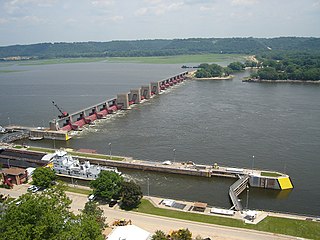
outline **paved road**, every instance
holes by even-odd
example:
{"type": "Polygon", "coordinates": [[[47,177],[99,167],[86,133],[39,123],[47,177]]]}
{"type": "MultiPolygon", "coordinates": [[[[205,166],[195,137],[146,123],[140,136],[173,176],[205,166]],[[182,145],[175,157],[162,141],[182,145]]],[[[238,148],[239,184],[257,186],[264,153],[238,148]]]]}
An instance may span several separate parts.
{"type": "MultiPolygon", "coordinates": [[[[280,240],[291,239],[299,239],[294,237],[279,235],[244,229],[240,229],[221,226],[209,224],[205,224],[162,217],[138,213],[123,211],[117,208],[117,206],[110,208],[106,205],[101,205],[101,207],[104,211],[108,223],[112,223],[114,220],[123,218],[127,219],[131,219],[133,224],[142,228],[152,233],[159,229],[167,232],[171,230],[176,230],[180,228],[188,228],[193,233],[193,237],[199,235],[203,237],[209,237],[212,239],[226,240],[224,239],[239,240],[252,239],[267,240],[276,239],[280,240]]],[[[71,210],[77,213],[82,209],[87,201],[87,197],[84,195],[66,192],[72,201],[71,210]]],[[[0,189],[0,193],[8,194],[12,197],[18,197],[26,192],[28,185],[15,186],[14,190],[0,189]]]]}

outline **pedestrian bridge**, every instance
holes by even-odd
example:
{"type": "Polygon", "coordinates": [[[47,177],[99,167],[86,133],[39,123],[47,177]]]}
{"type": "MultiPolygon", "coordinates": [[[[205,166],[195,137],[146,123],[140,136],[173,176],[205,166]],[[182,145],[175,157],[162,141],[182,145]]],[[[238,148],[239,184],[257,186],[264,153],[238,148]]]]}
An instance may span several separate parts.
{"type": "Polygon", "coordinates": [[[238,199],[238,196],[245,190],[249,180],[249,175],[239,175],[239,179],[232,185],[230,187],[229,191],[229,195],[233,204],[233,207],[231,208],[234,208],[239,211],[243,211],[243,207],[240,201],[240,199],[238,199]]]}

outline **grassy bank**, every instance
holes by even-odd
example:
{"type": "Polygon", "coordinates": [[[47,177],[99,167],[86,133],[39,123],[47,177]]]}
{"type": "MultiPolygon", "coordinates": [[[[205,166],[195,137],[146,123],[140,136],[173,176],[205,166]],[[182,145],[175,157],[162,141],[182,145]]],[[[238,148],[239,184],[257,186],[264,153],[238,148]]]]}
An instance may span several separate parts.
{"type": "Polygon", "coordinates": [[[80,58],[67,58],[45,59],[36,60],[14,61],[13,63],[21,66],[36,65],[62,64],[75,63],[104,62],[102,61],[116,63],[127,62],[134,63],[157,64],[183,64],[202,63],[211,63],[235,61],[242,61],[245,59],[245,55],[237,54],[197,54],[193,55],[187,55],[165,56],[141,57],[114,57],[80,58]]]}
{"type": "Polygon", "coordinates": [[[19,72],[23,72],[20,70],[0,70],[0,74],[4,73],[8,73],[19,72]]]}
{"type": "Polygon", "coordinates": [[[19,63],[18,61],[19,65],[25,66],[32,65],[40,65],[57,64],[76,63],[80,63],[97,62],[104,61],[107,59],[105,58],[99,57],[101,58],[62,58],[50,59],[32,60],[20,62],[19,63]]]}
{"type": "Polygon", "coordinates": [[[196,55],[186,55],[168,56],[146,57],[118,57],[108,58],[109,63],[110,62],[129,62],[138,63],[159,64],[177,64],[200,63],[211,63],[229,61],[239,61],[244,60],[245,55],[235,54],[198,54],[196,55]]]}
{"type": "Polygon", "coordinates": [[[320,223],[301,220],[287,219],[288,218],[268,217],[263,220],[263,221],[256,225],[246,224],[240,220],[224,217],[211,216],[188,212],[184,212],[173,210],[158,208],[154,207],[148,200],[143,199],[139,207],[135,211],[149,214],[173,218],[198,222],[221,225],[233,227],[244,228],[275,233],[288,235],[307,238],[314,239],[320,239],[320,223]]]}

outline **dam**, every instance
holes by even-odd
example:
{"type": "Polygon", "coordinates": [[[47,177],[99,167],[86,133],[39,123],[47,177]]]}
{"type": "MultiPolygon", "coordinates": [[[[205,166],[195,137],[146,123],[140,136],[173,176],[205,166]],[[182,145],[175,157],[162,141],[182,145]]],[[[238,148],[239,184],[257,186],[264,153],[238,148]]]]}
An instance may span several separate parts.
{"type": "Polygon", "coordinates": [[[62,111],[54,101],[52,101],[53,105],[60,111],[61,115],[57,118],[54,119],[49,122],[49,128],[37,127],[39,128],[10,125],[5,128],[11,132],[17,132],[12,136],[4,137],[0,138],[0,142],[10,142],[28,137],[31,140],[37,140],[46,139],[67,141],[72,138],[72,131],[81,131],[85,125],[94,124],[94,121],[106,118],[107,115],[116,113],[117,111],[124,110],[130,110],[134,105],[142,103],[156,96],[161,94],[167,90],[185,81],[185,79],[189,76],[189,72],[185,71],[162,80],[150,82],[149,84],[143,85],[139,88],[132,89],[128,92],[119,94],[115,97],[80,110],[73,113],[62,112],[62,111]]]}

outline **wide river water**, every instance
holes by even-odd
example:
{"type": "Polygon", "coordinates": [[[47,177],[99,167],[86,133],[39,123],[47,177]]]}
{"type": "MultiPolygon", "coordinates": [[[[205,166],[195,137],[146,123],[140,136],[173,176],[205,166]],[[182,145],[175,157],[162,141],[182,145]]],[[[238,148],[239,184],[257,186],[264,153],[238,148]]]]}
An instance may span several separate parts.
{"type": "MultiPolygon", "coordinates": [[[[95,149],[100,153],[109,154],[109,143],[111,143],[112,154],[128,156],[138,159],[157,161],[173,160],[175,152],[175,161],[193,161],[197,163],[212,164],[216,162],[221,165],[240,167],[250,167],[285,172],[290,175],[294,185],[293,191],[281,191],[250,188],[248,208],[264,209],[305,214],[320,215],[320,165],[319,161],[320,151],[320,89],[319,85],[297,84],[270,84],[242,83],[240,79],[250,73],[239,73],[232,81],[188,81],[153,99],[130,110],[101,121],[93,127],[85,130],[67,143],[55,141],[56,147],[86,148],[95,149]]],[[[16,124],[28,126],[37,126],[48,125],[48,121],[59,114],[50,101],[55,100],[65,111],[72,112],[110,98],[155,80],[159,80],[182,72],[181,65],[164,65],[98,62],[99,63],[86,63],[25,66],[1,64],[0,70],[19,70],[19,72],[0,73],[0,125],[16,124]]],[[[164,197],[206,202],[213,206],[230,207],[228,189],[235,179],[215,178],[204,178],[134,171],[126,171],[125,175],[139,183],[146,194],[149,177],[150,194],[164,197]]],[[[26,143],[42,146],[54,146],[52,141],[26,143]]],[[[241,197],[246,206],[246,192],[241,197]]]]}

